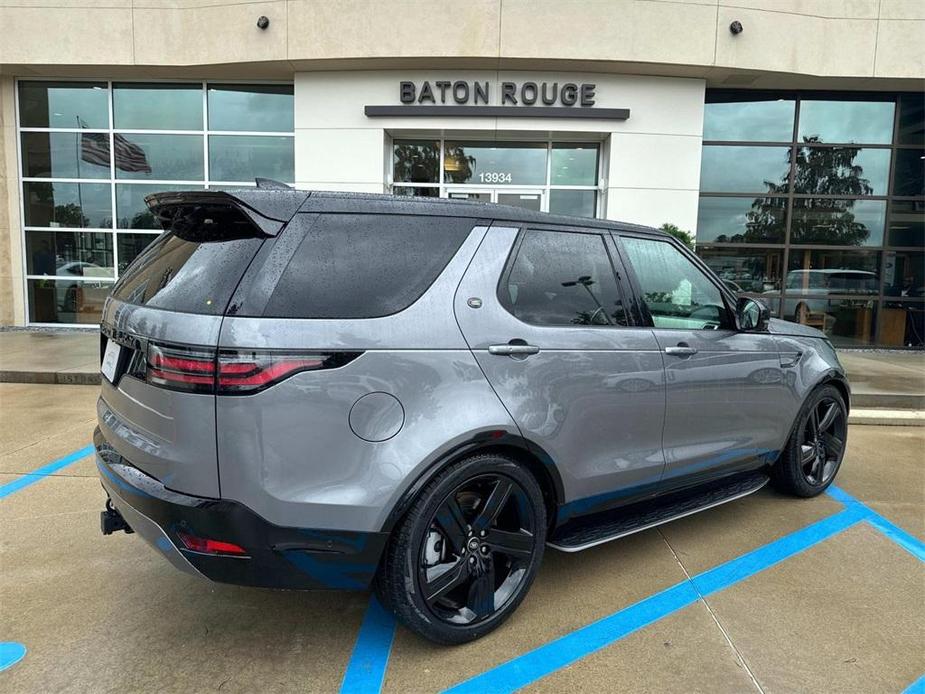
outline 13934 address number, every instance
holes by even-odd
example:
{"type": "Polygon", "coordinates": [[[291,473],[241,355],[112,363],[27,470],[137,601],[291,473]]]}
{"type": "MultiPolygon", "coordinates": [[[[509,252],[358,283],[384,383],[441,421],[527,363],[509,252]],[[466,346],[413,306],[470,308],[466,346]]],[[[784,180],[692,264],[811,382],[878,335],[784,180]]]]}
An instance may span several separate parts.
{"type": "Polygon", "coordinates": [[[481,172],[478,175],[480,183],[512,183],[512,174],[508,172],[481,172]]]}

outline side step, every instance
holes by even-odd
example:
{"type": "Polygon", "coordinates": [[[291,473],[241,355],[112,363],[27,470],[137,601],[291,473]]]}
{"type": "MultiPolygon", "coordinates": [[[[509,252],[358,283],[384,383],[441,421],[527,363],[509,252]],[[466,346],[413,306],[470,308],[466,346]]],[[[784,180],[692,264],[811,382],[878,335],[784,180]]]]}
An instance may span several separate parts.
{"type": "Polygon", "coordinates": [[[770,480],[764,471],[756,471],[733,476],[711,484],[653,499],[605,512],[572,520],[559,528],[547,542],[547,546],[566,552],[576,552],[669,522],[751,494],[762,488],[770,480]]]}

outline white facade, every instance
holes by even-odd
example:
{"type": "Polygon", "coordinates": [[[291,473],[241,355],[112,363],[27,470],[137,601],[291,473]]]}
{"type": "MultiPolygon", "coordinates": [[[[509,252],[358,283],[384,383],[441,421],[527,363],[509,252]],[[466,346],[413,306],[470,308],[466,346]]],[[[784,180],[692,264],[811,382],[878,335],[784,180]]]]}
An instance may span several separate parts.
{"type": "Polygon", "coordinates": [[[304,72],[295,74],[295,175],[297,187],[311,189],[387,192],[391,182],[390,140],[405,137],[420,137],[510,141],[517,140],[594,141],[602,144],[602,167],[599,186],[602,195],[601,216],[657,226],[667,222],[692,230],[696,227],[700,169],[705,80],[697,79],[556,72],[431,70],[427,71],[388,71],[359,71],[304,72]],[[366,105],[399,105],[399,82],[410,81],[420,84],[427,79],[431,84],[440,80],[489,82],[489,104],[500,105],[501,82],[594,83],[595,105],[584,109],[629,108],[628,120],[529,117],[531,106],[506,106],[511,115],[498,117],[437,117],[431,116],[369,117],[363,112],[366,105]]]}

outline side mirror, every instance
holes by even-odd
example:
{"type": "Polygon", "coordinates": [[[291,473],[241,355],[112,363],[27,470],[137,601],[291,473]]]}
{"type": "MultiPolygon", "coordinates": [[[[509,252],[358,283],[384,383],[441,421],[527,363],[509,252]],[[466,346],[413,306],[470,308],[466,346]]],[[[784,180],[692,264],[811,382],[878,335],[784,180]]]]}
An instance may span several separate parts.
{"type": "Polygon", "coordinates": [[[767,331],[770,318],[770,311],[767,305],[759,300],[748,297],[739,297],[736,308],[736,318],[738,330],[748,332],[762,332],[767,331]]]}

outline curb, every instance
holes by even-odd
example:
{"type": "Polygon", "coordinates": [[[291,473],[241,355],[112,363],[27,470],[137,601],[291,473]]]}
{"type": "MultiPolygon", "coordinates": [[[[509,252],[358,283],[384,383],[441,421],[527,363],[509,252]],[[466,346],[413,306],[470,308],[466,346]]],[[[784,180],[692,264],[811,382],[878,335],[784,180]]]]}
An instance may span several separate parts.
{"type": "Polygon", "coordinates": [[[0,371],[0,383],[42,384],[77,385],[100,385],[101,377],[99,372],[63,372],[41,371],[0,371]]]}
{"type": "Polygon", "coordinates": [[[925,410],[919,409],[913,410],[852,408],[848,418],[848,425],[905,426],[925,426],[925,410]]]}

